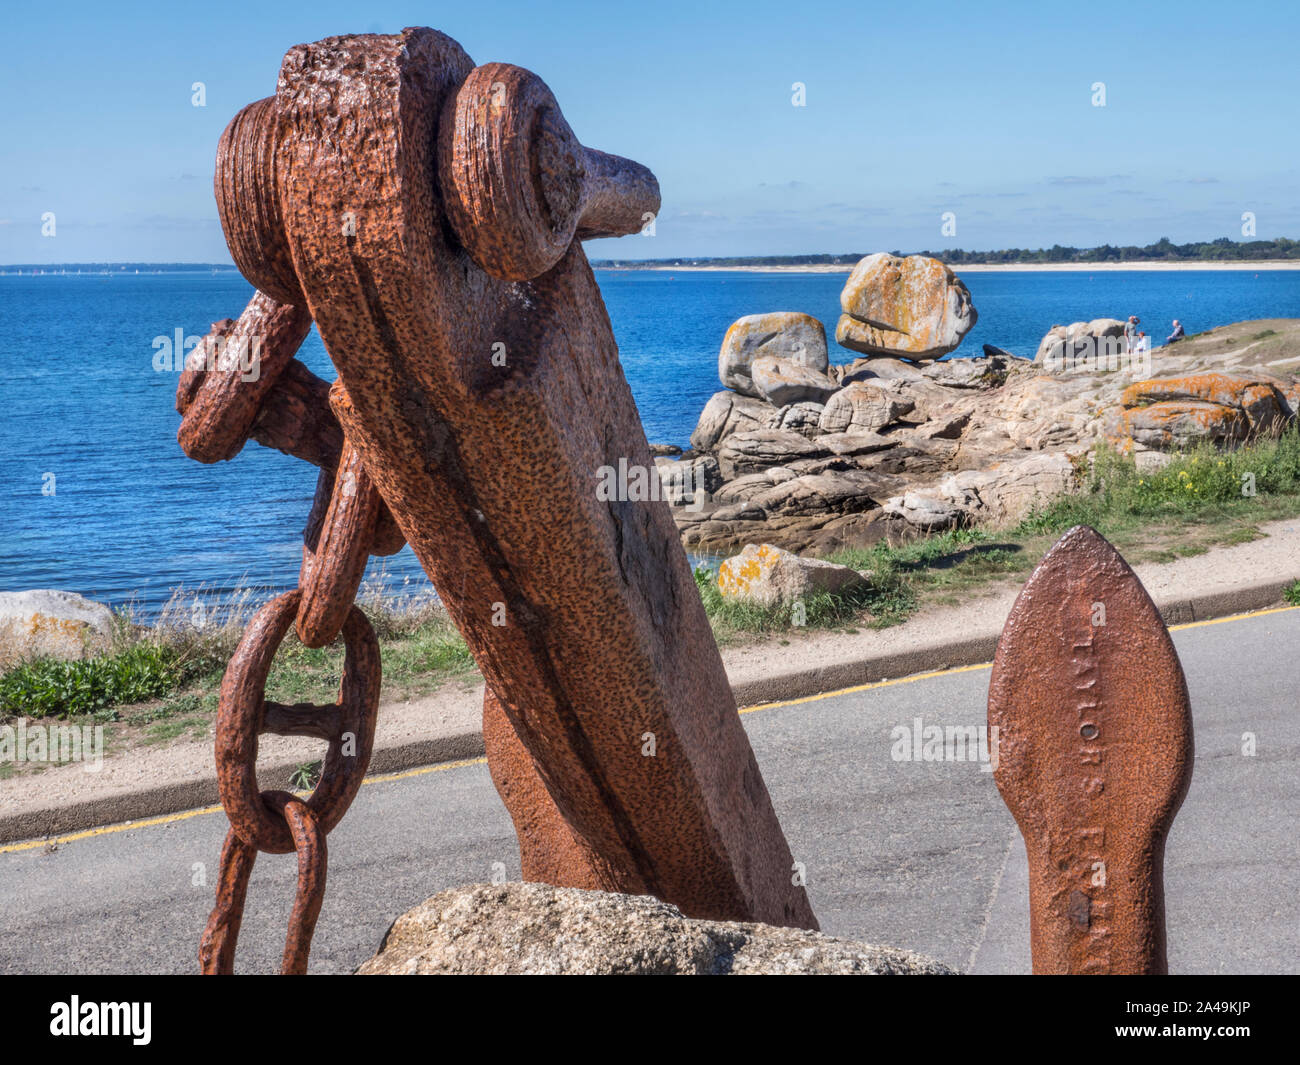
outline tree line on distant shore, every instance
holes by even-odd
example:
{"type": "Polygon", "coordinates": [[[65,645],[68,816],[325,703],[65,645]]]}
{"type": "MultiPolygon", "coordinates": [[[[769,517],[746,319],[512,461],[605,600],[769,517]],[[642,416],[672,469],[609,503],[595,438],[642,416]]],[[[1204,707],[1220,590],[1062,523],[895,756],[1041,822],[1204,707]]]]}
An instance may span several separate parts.
{"type": "MultiPolygon", "coordinates": [[[[1056,244],[1049,248],[1031,249],[1012,248],[993,251],[968,251],[960,249],[926,250],[915,253],[936,258],[951,264],[1050,263],[1089,263],[1141,261],[1233,261],[1300,259],[1300,241],[1285,238],[1236,242],[1225,236],[1214,241],[1176,244],[1165,237],[1147,246],[1117,246],[1109,244],[1091,248],[1080,248],[1056,244]]],[[[601,260],[594,262],[595,266],[665,265],[754,266],[853,265],[868,252],[825,254],[684,258],[653,260],[601,260]]],[[[903,252],[895,250],[891,254],[902,256],[903,252]]]]}

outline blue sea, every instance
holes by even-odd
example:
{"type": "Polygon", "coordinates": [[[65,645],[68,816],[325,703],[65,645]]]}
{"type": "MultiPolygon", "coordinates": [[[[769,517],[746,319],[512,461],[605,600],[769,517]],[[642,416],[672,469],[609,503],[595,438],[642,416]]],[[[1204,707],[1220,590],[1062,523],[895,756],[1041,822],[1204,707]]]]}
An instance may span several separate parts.
{"type": "MultiPolygon", "coordinates": [[[[315,468],[252,444],[233,461],[208,467],[188,459],[176,444],[175,373],[154,371],[155,337],[204,335],[213,319],[238,316],[252,289],[236,274],[0,275],[0,590],[62,588],[151,616],[178,586],[221,594],[242,584],[278,591],[296,583],[302,528],[315,488],[315,468]]],[[[716,356],[727,325],[743,315],[778,310],[807,312],[825,323],[836,363],[856,357],[832,342],[845,274],[759,274],[736,272],[597,271],[627,374],[650,442],[685,445],[704,404],[717,389],[716,356]]],[[[1160,343],[1177,317],[1190,334],[1239,320],[1300,316],[1300,271],[1138,271],[1122,272],[998,272],[965,274],[980,320],[954,357],[979,355],[984,342],[1032,357],[1043,334],[1055,323],[1138,314],[1153,342],[1160,343]]],[[[391,585],[424,581],[417,562],[408,548],[368,576],[391,585]]],[[[327,381],[336,376],[314,332],[299,356],[327,381]]]]}

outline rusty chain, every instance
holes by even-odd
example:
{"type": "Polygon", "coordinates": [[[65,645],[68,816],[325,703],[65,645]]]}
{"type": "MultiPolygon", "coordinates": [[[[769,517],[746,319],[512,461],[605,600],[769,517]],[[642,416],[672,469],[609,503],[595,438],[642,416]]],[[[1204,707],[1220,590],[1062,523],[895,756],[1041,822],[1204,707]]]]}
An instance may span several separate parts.
{"type": "Polygon", "coordinates": [[[223,677],[216,733],[218,788],[230,826],[221,854],[216,901],[198,950],[203,974],[231,974],[249,881],[258,852],[298,854],[298,881],[280,969],[283,974],[305,974],[312,938],[326,887],[327,835],[345,815],[367,770],[372,750],[381,678],[379,648],[372,626],[354,602],[369,554],[393,554],[405,542],[330,408],[348,402],[339,381],[324,395],[324,384],[293,359],[310,326],[310,315],[257,292],[238,322],[217,322],[201,348],[205,364],[186,369],[178,387],[177,406],[183,417],[178,439],[189,456],[208,462],[232,458],[250,437],[321,465],[316,496],[306,527],[298,587],[266,603],[250,621],[223,677]],[[265,700],[265,686],[274,656],[292,623],[305,646],[324,647],[342,636],[346,651],[339,698],[335,705],[285,705],[265,700]],[[260,736],[265,733],[322,738],[329,743],[319,782],[306,800],[283,791],[261,791],[255,772],[260,736]],[[258,345],[259,374],[250,380],[230,371],[252,343],[258,345]]]}

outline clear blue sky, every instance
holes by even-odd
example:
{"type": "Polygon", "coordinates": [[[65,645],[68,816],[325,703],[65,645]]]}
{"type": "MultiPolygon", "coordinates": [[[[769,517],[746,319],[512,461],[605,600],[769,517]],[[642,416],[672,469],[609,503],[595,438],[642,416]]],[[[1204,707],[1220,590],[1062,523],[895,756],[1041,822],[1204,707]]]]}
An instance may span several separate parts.
{"type": "Polygon", "coordinates": [[[1127,243],[1241,237],[1241,213],[1254,211],[1259,237],[1300,236],[1296,108],[1300,95],[1300,6],[1295,3],[1105,2],[776,2],[528,3],[494,0],[429,3],[378,2],[110,4],[8,3],[0,19],[7,53],[1,71],[0,263],[140,260],[229,262],[210,191],[214,149],[221,129],[240,106],[273,92],[280,59],[292,44],[346,32],[393,32],[407,25],[431,25],[457,38],[476,62],[505,61],[524,65],[547,80],[583,143],[644,161],[659,177],[665,202],[655,236],[591,243],[591,256],[647,257],[1127,243]],[[56,237],[41,237],[41,214],[56,212],[56,237]],[[206,83],[206,108],[190,106],[194,81],[206,83]],[[791,106],[794,82],[806,85],[806,107],[791,106]],[[956,214],[956,237],[939,232],[946,211],[956,214]],[[1106,85],[1106,107],[1092,106],[1094,81],[1106,85]]]}

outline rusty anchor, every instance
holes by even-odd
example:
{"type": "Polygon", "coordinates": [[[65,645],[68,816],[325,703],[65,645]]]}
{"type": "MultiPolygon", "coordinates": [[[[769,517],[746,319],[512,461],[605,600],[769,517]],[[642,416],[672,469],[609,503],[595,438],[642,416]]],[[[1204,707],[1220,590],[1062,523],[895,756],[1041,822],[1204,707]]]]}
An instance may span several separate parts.
{"type": "Polygon", "coordinates": [[[1034,973],[1162,974],[1167,972],[1163,864],[1166,835],[1189,787],[1193,761],[1192,719],[1185,677],[1164,622],[1138,578],[1114,548],[1091,528],[1080,526],[1068,531],[1040,562],[1013,607],[998,645],[989,687],[988,722],[997,739],[996,783],[1026,842],[1030,881],[1030,933],[1034,973]]]}
{"type": "Polygon", "coordinates": [[[252,856],[259,850],[299,852],[300,887],[283,971],[302,971],[324,881],[324,836],[343,814],[368,757],[379,675],[368,624],[351,605],[367,556],[412,546],[487,680],[483,727],[492,777],[516,827],[525,875],[562,885],[656,894],[693,916],[818,927],[744,730],[667,503],[599,500],[596,487],[604,467],[654,466],[581,239],[637,233],[659,210],[658,184],[646,167],[581,146],[544,82],[526,70],[499,63],[476,67],[455,41],[430,29],[396,34],[337,37],[289,49],[274,96],[244,107],[221,136],[215,183],[220,217],[234,262],[258,291],[238,322],[217,322],[206,344],[261,340],[262,375],[251,385],[232,374],[187,370],[178,389],[182,447],[201,462],[229,459],[250,439],[312,461],[323,470],[307,531],[298,590],[265,606],[230,663],[218,725],[219,778],[231,825],[218,900],[203,948],[204,971],[230,971],[252,856]],[[356,662],[336,707],[276,707],[261,694],[271,656],[292,621],[302,641],[319,646],[346,632],[356,662]],[[332,742],[325,776],[306,805],[257,788],[253,770],[258,732],[321,735],[332,742]],[[313,321],[340,377],[329,387],[292,359],[313,321]],[[349,766],[339,741],[359,727],[362,741],[349,766]]]}

